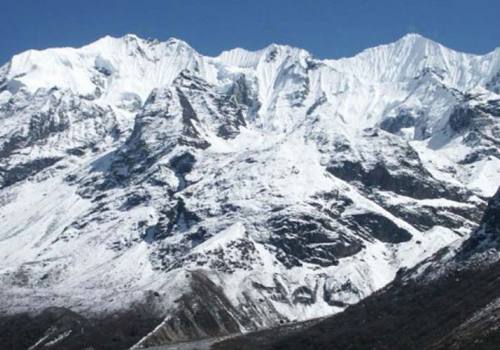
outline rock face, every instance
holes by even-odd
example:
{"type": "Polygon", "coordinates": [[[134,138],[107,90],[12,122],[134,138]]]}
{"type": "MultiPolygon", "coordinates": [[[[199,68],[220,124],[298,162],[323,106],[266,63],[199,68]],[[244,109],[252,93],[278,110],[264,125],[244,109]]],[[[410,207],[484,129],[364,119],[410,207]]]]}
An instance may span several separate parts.
{"type": "MultiPolygon", "coordinates": [[[[369,49],[350,59],[318,60],[304,50],[275,44],[257,52],[235,49],[214,57],[204,57],[180,40],[147,41],[131,35],[120,38],[107,37],[84,47],[30,51],[18,55],[0,69],[0,255],[0,310],[2,318],[23,315],[36,324],[39,312],[55,306],[100,327],[118,327],[109,317],[133,310],[133,306],[148,304],[147,320],[158,320],[154,327],[141,327],[133,336],[137,347],[251,330],[330,315],[346,309],[392,281],[399,269],[412,267],[454,241],[463,239],[478,225],[487,200],[499,185],[500,97],[494,83],[500,69],[499,50],[481,57],[455,52],[413,33],[394,43],[369,49]]],[[[113,347],[130,346],[132,338],[119,338],[113,347]]],[[[63,346],[68,346],[73,336],[68,335],[63,346]]]]}

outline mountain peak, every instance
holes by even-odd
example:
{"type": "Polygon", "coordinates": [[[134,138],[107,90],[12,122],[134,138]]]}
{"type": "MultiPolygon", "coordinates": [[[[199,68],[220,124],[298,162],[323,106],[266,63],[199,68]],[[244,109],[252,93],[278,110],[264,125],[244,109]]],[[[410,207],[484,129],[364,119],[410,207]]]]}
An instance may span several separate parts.
{"type": "Polygon", "coordinates": [[[131,33],[130,33],[126,34],[120,39],[129,40],[144,40],[140,38],[135,34],[131,33]]]}
{"type": "Polygon", "coordinates": [[[432,41],[432,40],[420,34],[415,32],[410,32],[412,33],[408,33],[402,36],[398,41],[400,40],[413,41],[413,42],[418,41],[432,41]]]}
{"type": "MultiPolygon", "coordinates": [[[[432,40],[417,33],[408,33],[395,42],[394,44],[399,45],[409,46],[417,48],[423,48],[438,47],[442,47],[442,45],[432,40]]],[[[452,49],[447,49],[450,50],[452,49]]]]}
{"type": "Polygon", "coordinates": [[[196,52],[188,43],[180,39],[171,37],[165,41],[161,41],[155,38],[142,38],[135,34],[130,33],[119,37],[107,35],[81,48],[81,49],[90,48],[109,50],[118,50],[123,45],[128,48],[136,49],[138,47],[144,48],[151,47],[158,47],[163,45],[167,47],[181,47],[190,51],[196,52]]]}

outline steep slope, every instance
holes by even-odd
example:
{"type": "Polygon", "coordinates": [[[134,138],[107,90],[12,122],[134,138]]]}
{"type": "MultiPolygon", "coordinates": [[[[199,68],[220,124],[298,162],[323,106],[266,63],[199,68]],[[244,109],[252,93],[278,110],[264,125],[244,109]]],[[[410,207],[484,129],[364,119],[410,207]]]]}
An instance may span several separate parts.
{"type": "MultiPolygon", "coordinates": [[[[148,324],[130,338],[121,338],[107,347],[129,346],[136,341],[141,346],[257,329],[329,315],[343,310],[391,282],[400,268],[410,268],[452,242],[466,237],[479,221],[487,199],[499,184],[500,99],[495,83],[500,71],[500,50],[481,56],[454,52],[418,35],[409,35],[392,44],[369,49],[352,58],[319,61],[304,50],[275,44],[257,52],[235,49],[214,57],[202,56],[181,40],[149,41],[130,35],[120,38],[107,37],[84,47],[22,52],[0,69],[0,252],[3,258],[0,267],[0,312],[9,320],[18,315],[35,316],[48,307],[66,308],[94,325],[107,328],[111,314],[128,326],[132,320],[126,315],[140,305],[148,324]]],[[[42,339],[48,327],[33,333],[32,345],[42,339]]]]}
{"type": "Polygon", "coordinates": [[[299,326],[292,330],[278,332],[267,331],[214,345],[214,349],[434,349],[497,349],[500,335],[498,324],[499,311],[500,263],[500,188],[490,202],[478,230],[468,239],[454,248],[445,248],[431,258],[412,269],[401,273],[390,285],[340,314],[311,326],[305,325],[301,330],[299,326]]]}

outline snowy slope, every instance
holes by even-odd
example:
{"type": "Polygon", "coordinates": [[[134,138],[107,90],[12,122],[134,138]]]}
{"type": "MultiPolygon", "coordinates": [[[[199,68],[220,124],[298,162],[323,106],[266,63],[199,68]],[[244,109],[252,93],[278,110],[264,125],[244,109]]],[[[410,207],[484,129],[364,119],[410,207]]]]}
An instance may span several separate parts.
{"type": "Polygon", "coordinates": [[[449,243],[467,236],[479,220],[487,199],[498,188],[500,176],[500,99],[497,82],[500,71],[500,49],[482,56],[455,52],[413,33],[394,43],[369,49],[351,58],[320,61],[304,50],[274,44],[255,52],[235,48],[216,57],[205,57],[180,40],[147,41],[130,34],[122,38],[106,37],[81,48],[64,48],[22,52],[0,69],[0,246],[1,312],[8,314],[38,310],[51,306],[63,306],[85,315],[104,315],[146,302],[158,315],[170,315],[141,345],[270,326],[337,313],[390,282],[400,268],[413,266],[449,243]],[[207,299],[216,301],[211,309],[185,314],[207,299]],[[189,327],[174,320],[186,317],[189,327]]]}

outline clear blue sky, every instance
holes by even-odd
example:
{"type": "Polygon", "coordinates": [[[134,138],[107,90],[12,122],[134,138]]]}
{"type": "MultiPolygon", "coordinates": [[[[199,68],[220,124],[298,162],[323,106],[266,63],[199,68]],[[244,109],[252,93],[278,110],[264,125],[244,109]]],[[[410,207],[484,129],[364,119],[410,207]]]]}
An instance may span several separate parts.
{"type": "Polygon", "coordinates": [[[124,0],[2,0],[0,4],[0,63],[5,63],[13,54],[32,48],[42,48],[58,46],[80,46],[105,35],[121,36],[127,33],[164,40],[170,37],[175,37],[185,40],[201,53],[214,55],[225,49],[238,46],[250,49],[261,48],[273,42],[303,47],[320,58],[350,56],[368,47],[393,41],[408,32],[416,32],[442,43],[451,48],[474,53],[485,53],[500,45],[500,0],[283,0],[255,0],[251,1],[233,0],[144,0],[140,1],[124,0]]]}

